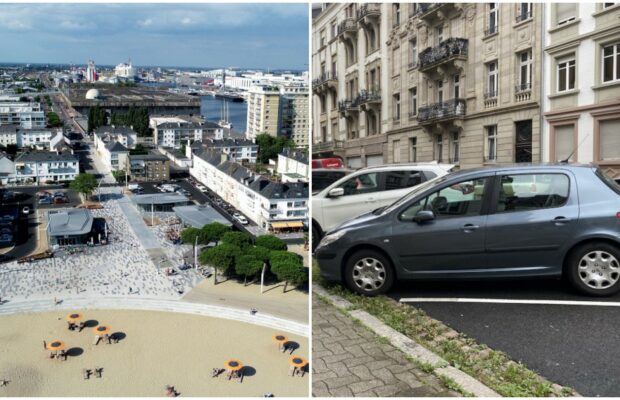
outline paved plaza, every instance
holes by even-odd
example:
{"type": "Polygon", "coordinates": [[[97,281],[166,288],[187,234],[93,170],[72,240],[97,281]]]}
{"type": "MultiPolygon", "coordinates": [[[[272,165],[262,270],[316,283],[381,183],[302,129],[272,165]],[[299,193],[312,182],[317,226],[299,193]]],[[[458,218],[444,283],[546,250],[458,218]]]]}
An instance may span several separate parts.
{"type": "Polygon", "coordinates": [[[319,397],[393,397],[438,397],[459,396],[454,392],[449,390],[434,376],[424,372],[406,359],[402,352],[387,343],[382,343],[378,337],[362,326],[357,324],[349,317],[343,314],[331,305],[326,304],[313,296],[313,323],[312,327],[313,343],[313,380],[312,387],[313,395],[319,397]]]}

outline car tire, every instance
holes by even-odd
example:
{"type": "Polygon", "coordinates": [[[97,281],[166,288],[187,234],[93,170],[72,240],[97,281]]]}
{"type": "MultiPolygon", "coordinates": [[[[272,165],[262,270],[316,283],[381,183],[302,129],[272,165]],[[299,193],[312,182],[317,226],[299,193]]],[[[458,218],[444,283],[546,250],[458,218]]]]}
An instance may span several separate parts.
{"type": "Polygon", "coordinates": [[[592,242],[581,245],[572,251],[567,259],[565,269],[565,276],[575,289],[584,294],[592,296],[609,296],[620,291],[620,250],[617,246],[604,242],[592,242]]]}
{"type": "Polygon", "coordinates": [[[346,261],[345,270],[345,282],[348,288],[357,293],[369,296],[374,296],[385,293],[390,289],[394,282],[395,276],[394,270],[389,259],[381,253],[375,250],[360,250],[351,255],[346,261]]]}
{"type": "Polygon", "coordinates": [[[313,254],[316,249],[322,238],[322,236],[317,228],[313,225],[312,228],[312,241],[311,246],[313,254]]]}

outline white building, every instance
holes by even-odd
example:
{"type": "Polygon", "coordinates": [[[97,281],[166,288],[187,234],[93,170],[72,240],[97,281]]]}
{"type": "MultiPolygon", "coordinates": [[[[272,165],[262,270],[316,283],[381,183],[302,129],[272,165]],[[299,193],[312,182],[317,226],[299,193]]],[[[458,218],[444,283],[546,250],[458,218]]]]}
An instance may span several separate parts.
{"type": "Polygon", "coordinates": [[[103,126],[96,129],[94,133],[94,139],[95,149],[105,145],[110,142],[115,141],[120,143],[127,148],[134,148],[138,142],[137,133],[129,127],[103,126]]]}
{"type": "Polygon", "coordinates": [[[40,104],[36,102],[17,102],[9,101],[7,102],[0,102],[0,125],[10,125],[12,124],[19,125],[23,128],[29,129],[46,127],[46,120],[44,112],[41,108],[40,104]]]}
{"type": "Polygon", "coordinates": [[[203,140],[203,136],[204,130],[202,125],[198,123],[189,121],[179,117],[150,117],[149,126],[153,129],[153,138],[155,143],[159,146],[178,148],[189,141],[199,141],[203,140]]]}
{"type": "Polygon", "coordinates": [[[302,228],[308,219],[308,183],[287,183],[275,182],[255,173],[239,164],[229,160],[226,155],[214,149],[202,149],[191,153],[192,159],[192,166],[189,174],[216,193],[223,199],[264,229],[275,230],[286,228],[302,228]]]}
{"type": "Polygon", "coordinates": [[[245,139],[238,139],[226,138],[224,139],[208,139],[203,142],[204,147],[216,149],[229,156],[232,161],[240,161],[244,160],[252,163],[256,163],[258,149],[258,145],[253,142],[253,141],[245,139]]]}
{"type": "Polygon", "coordinates": [[[64,138],[62,130],[57,130],[41,128],[29,129],[25,129],[17,125],[2,125],[0,128],[0,145],[6,146],[12,144],[16,145],[19,148],[27,148],[32,147],[38,150],[51,150],[52,144],[57,142],[64,138]]]}
{"type": "Polygon", "coordinates": [[[123,78],[132,79],[136,77],[137,73],[136,69],[133,66],[131,60],[129,60],[128,63],[122,63],[118,64],[115,68],[115,76],[123,78]]]}
{"type": "Polygon", "coordinates": [[[285,149],[283,152],[278,155],[277,166],[277,172],[282,178],[283,182],[308,182],[309,178],[309,163],[308,156],[302,152],[285,149]]]}
{"type": "Polygon", "coordinates": [[[98,79],[96,68],[94,61],[90,60],[89,60],[87,66],[85,80],[88,82],[96,82],[98,79]]]}
{"type": "Polygon", "coordinates": [[[257,135],[265,133],[275,137],[279,135],[280,127],[279,119],[280,109],[280,91],[278,87],[272,86],[255,86],[249,90],[247,98],[247,113],[246,138],[254,141],[257,135]]]}
{"type": "Polygon", "coordinates": [[[79,173],[79,162],[78,157],[69,152],[61,153],[42,151],[25,152],[19,155],[14,159],[15,170],[15,174],[7,179],[8,183],[29,183],[44,184],[52,182],[65,181],[73,180],[79,173]]]}

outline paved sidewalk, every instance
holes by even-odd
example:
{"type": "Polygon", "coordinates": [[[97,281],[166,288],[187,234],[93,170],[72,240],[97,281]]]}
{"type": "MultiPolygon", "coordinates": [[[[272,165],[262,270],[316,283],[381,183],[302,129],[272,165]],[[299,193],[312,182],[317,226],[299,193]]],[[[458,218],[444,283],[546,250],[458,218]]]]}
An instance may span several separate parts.
{"type": "Polygon", "coordinates": [[[334,307],[321,301],[313,295],[313,324],[312,328],[313,352],[313,396],[322,397],[341,397],[345,396],[368,397],[386,397],[390,396],[407,397],[438,397],[459,396],[459,394],[449,390],[434,376],[422,371],[404,357],[403,353],[389,344],[383,343],[378,337],[361,325],[355,324],[351,318],[343,314],[334,307]]]}

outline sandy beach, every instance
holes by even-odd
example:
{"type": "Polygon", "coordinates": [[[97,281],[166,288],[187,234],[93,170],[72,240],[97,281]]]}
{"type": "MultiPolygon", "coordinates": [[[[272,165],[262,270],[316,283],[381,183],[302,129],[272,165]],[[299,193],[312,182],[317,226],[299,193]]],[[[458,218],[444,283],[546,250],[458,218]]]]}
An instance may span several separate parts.
{"type": "MultiPolygon", "coordinates": [[[[93,328],[86,328],[83,332],[69,331],[65,320],[66,311],[0,316],[0,379],[10,381],[6,387],[0,387],[0,397],[26,396],[164,396],[166,384],[175,386],[182,396],[261,396],[269,391],[276,396],[307,396],[309,389],[309,374],[302,377],[290,377],[288,363],[289,355],[279,352],[271,338],[276,332],[269,328],[233,321],[186,314],[148,311],[85,310],[83,320],[111,326],[111,332],[121,332],[127,336],[118,343],[93,345],[93,328]],[[238,359],[248,367],[243,383],[228,379],[223,375],[217,378],[211,378],[212,367],[223,368],[224,362],[230,359],[238,359]],[[49,358],[49,352],[43,349],[43,341],[62,340],[73,355],[64,361],[49,358]],[[103,367],[103,377],[83,380],[82,368],[103,367]]],[[[301,345],[294,353],[305,358],[309,356],[308,338],[288,334],[289,339],[301,345]]]]}

